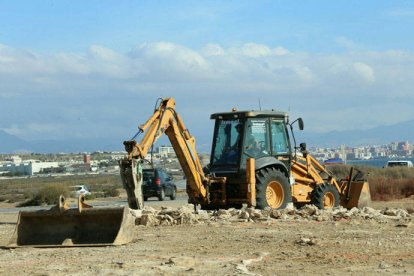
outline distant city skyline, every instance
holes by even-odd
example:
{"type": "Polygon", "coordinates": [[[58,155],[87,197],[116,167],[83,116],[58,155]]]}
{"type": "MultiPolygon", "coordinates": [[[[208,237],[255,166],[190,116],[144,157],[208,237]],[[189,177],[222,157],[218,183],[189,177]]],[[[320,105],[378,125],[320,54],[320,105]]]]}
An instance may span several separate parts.
{"type": "Polygon", "coordinates": [[[414,2],[408,1],[254,1],[178,1],[173,3],[158,1],[0,1],[0,108],[2,112],[0,130],[28,141],[41,140],[55,140],[68,141],[109,139],[116,140],[129,139],[136,130],[152,113],[157,97],[174,97],[177,101],[177,110],[192,133],[205,147],[209,146],[213,125],[209,118],[211,113],[229,110],[234,107],[247,110],[261,108],[288,111],[293,119],[300,116],[305,120],[305,131],[315,133],[384,127],[398,123],[414,120],[414,37],[410,33],[414,26],[414,2]]]}

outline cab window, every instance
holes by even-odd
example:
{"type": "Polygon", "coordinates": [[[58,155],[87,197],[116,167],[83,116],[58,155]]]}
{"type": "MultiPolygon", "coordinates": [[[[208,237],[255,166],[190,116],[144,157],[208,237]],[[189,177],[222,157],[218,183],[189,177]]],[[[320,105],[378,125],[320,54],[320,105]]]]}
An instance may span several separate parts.
{"type": "Polygon", "coordinates": [[[272,145],[272,149],[273,155],[280,154],[288,154],[289,152],[289,146],[286,131],[285,125],[284,125],[283,121],[272,121],[271,128],[272,145]]]}
{"type": "Polygon", "coordinates": [[[217,132],[214,141],[214,148],[212,161],[212,165],[237,165],[239,160],[241,142],[242,124],[239,120],[221,120],[217,122],[217,132]]]}

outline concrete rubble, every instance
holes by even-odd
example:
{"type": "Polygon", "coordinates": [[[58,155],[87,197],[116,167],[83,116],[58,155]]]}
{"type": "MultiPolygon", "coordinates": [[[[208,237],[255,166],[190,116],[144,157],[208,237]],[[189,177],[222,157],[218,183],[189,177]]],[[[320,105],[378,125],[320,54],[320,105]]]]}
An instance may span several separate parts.
{"type": "Polygon", "coordinates": [[[380,223],[386,223],[393,222],[400,227],[410,227],[412,219],[414,218],[414,213],[409,210],[393,208],[386,208],[382,210],[365,207],[361,209],[353,208],[349,210],[342,207],[339,207],[328,210],[321,210],[313,205],[306,205],[299,209],[292,207],[281,210],[275,210],[268,208],[264,210],[259,210],[252,208],[247,208],[237,209],[231,208],[226,210],[222,209],[213,211],[199,210],[194,213],[194,206],[189,204],[178,208],[162,207],[160,211],[147,206],[142,210],[131,210],[131,214],[136,218],[135,225],[152,226],[167,226],[187,224],[196,224],[220,222],[226,223],[239,222],[257,223],[260,222],[270,222],[280,220],[294,221],[299,220],[316,221],[320,222],[325,221],[358,220],[373,220],[380,223]]]}

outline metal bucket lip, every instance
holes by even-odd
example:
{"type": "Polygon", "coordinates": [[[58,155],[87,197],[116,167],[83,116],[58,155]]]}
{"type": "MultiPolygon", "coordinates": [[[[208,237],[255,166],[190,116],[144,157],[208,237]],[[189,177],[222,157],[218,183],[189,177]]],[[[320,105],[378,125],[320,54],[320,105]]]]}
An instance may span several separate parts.
{"type": "Polygon", "coordinates": [[[135,225],[135,219],[131,214],[128,206],[124,206],[122,207],[103,207],[84,209],[80,212],[79,209],[73,208],[65,210],[61,210],[54,208],[46,210],[28,211],[20,211],[16,227],[8,245],[3,248],[16,248],[25,247],[44,248],[67,247],[97,247],[121,245],[131,242],[133,238],[133,228],[135,225]],[[112,242],[96,243],[65,243],[66,239],[62,244],[34,244],[24,245],[18,244],[19,227],[21,224],[21,219],[27,217],[41,217],[70,216],[68,217],[77,216],[93,216],[96,214],[117,214],[122,216],[114,239],[112,242]]]}
{"type": "Polygon", "coordinates": [[[96,207],[88,209],[82,209],[82,211],[80,211],[76,208],[72,208],[65,210],[53,209],[55,208],[49,209],[45,209],[33,211],[28,211],[24,210],[19,212],[19,217],[43,216],[55,216],[59,214],[61,214],[68,215],[66,214],[81,215],[90,214],[103,212],[112,213],[122,213],[127,206],[123,206],[119,207],[96,207]]]}

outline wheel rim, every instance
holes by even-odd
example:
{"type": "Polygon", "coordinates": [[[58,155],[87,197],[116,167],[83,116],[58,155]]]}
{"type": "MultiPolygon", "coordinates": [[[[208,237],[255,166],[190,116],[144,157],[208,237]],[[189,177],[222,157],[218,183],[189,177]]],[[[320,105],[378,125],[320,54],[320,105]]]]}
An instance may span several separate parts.
{"type": "Polygon", "coordinates": [[[278,208],[281,206],[284,199],[284,194],[282,185],[278,182],[276,181],[272,181],[267,185],[266,192],[266,199],[269,206],[269,207],[274,208],[278,208]]]}
{"type": "Polygon", "coordinates": [[[323,202],[324,208],[330,208],[334,207],[335,203],[335,198],[333,193],[332,192],[328,192],[324,195],[323,202]]]}

